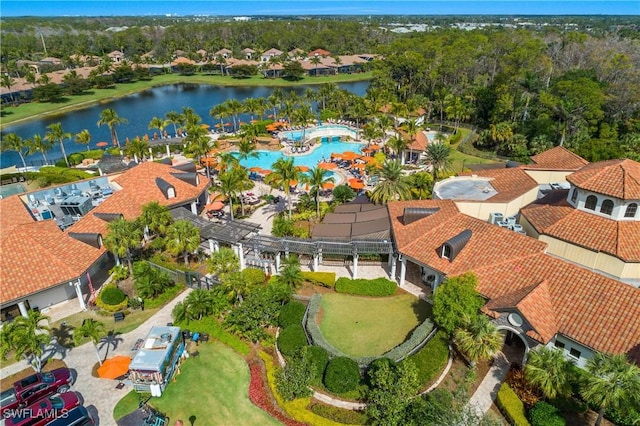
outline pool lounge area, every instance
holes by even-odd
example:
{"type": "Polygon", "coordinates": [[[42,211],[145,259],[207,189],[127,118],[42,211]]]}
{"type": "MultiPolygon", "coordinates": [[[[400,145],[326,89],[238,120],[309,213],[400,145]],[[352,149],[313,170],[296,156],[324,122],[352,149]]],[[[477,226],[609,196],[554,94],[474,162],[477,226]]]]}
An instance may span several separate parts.
{"type": "Polygon", "coordinates": [[[358,136],[357,130],[347,125],[335,124],[325,124],[305,129],[286,130],[278,133],[278,137],[282,142],[291,141],[296,142],[307,141],[315,139],[319,142],[336,142],[345,138],[357,140],[358,136]]]}

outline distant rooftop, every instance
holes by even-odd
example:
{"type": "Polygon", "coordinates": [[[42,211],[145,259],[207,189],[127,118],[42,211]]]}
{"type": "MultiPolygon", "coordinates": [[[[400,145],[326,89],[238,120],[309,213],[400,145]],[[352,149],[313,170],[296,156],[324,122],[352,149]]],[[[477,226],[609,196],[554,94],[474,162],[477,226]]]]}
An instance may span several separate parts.
{"type": "Polygon", "coordinates": [[[491,184],[492,178],[473,176],[462,176],[437,182],[434,189],[434,198],[439,199],[468,200],[484,201],[498,194],[498,192],[491,184]]]}

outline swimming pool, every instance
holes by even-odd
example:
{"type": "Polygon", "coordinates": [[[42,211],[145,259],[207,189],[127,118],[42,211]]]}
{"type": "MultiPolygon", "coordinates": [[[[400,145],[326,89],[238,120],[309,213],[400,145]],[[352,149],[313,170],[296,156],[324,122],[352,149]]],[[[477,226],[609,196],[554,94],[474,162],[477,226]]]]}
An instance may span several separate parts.
{"type": "MultiPolygon", "coordinates": [[[[312,168],[317,166],[317,163],[324,159],[328,160],[332,153],[342,153],[346,151],[361,152],[361,148],[365,145],[359,143],[339,142],[324,142],[317,147],[310,153],[302,155],[292,156],[295,165],[302,166],[306,166],[312,168]]],[[[285,155],[280,151],[258,151],[260,157],[256,158],[251,158],[241,161],[242,165],[248,168],[255,167],[270,169],[272,164],[282,157],[290,157],[285,155]]]]}
{"type": "Polygon", "coordinates": [[[305,139],[307,140],[315,138],[329,138],[330,141],[332,137],[346,136],[356,140],[357,132],[353,128],[343,125],[332,125],[322,125],[304,130],[295,130],[283,131],[278,134],[280,139],[286,139],[296,141],[300,141],[304,135],[305,139]]]}
{"type": "Polygon", "coordinates": [[[5,198],[15,194],[18,194],[26,192],[26,190],[25,186],[21,183],[13,183],[9,184],[0,186],[0,196],[1,198],[5,198]]]}

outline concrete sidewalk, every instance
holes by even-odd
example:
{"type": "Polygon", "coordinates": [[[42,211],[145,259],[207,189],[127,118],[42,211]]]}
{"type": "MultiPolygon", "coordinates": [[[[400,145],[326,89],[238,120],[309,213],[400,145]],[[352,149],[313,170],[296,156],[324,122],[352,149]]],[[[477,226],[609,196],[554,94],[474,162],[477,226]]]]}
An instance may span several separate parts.
{"type": "Polygon", "coordinates": [[[481,417],[485,415],[491,407],[496,397],[502,383],[505,379],[510,366],[509,361],[503,353],[499,352],[495,357],[493,364],[477,389],[468,402],[469,406],[474,409],[477,415],[481,417]]]}

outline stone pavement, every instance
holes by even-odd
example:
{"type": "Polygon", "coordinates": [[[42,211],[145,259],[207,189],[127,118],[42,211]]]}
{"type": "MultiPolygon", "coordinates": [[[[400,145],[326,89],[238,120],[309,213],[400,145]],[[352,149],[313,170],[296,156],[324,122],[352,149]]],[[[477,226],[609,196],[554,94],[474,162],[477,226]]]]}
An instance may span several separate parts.
{"type": "MultiPolygon", "coordinates": [[[[53,357],[64,360],[69,368],[75,373],[76,380],[71,389],[81,393],[84,400],[84,404],[96,420],[96,424],[103,426],[115,426],[116,423],[112,416],[113,410],[118,401],[132,389],[126,386],[121,389],[116,389],[117,381],[95,378],[90,374],[97,361],[96,351],[92,343],[87,343],[76,348],[68,349],[62,349],[58,347],[53,357]]],[[[179,295],[133,331],[117,336],[112,345],[102,345],[100,352],[101,358],[119,355],[128,355],[131,348],[137,339],[145,337],[153,325],[164,325],[172,321],[171,312],[174,306],[185,298],[192,291],[188,289],[179,295]]],[[[28,367],[25,361],[21,361],[1,369],[0,376],[4,378],[28,367]]]]}
{"type": "Polygon", "coordinates": [[[474,409],[478,416],[484,416],[490,409],[496,397],[501,385],[505,378],[509,369],[510,364],[506,356],[500,351],[495,357],[493,364],[487,373],[485,377],[477,389],[468,402],[469,406],[474,409]]]}

